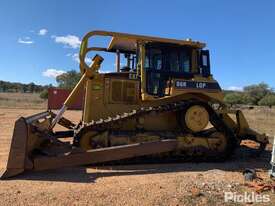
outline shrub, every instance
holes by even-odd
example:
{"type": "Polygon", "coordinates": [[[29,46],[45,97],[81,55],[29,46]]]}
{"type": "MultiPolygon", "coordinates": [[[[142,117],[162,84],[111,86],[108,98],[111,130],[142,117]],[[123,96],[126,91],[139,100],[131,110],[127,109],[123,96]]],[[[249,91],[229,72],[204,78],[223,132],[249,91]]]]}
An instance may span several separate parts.
{"type": "Polygon", "coordinates": [[[40,93],[40,98],[45,100],[46,99],[48,98],[48,90],[46,89],[44,90],[40,93]]]}
{"type": "Polygon", "coordinates": [[[262,98],[258,103],[259,105],[264,106],[271,106],[275,105],[275,94],[268,94],[262,98]]]}
{"type": "Polygon", "coordinates": [[[246,93],[243,93],[242,98],[242,103],[245,104],[252,105],[256,105],[257,103],[257,99],[254,97],[253,97],[246,93]]]}
{"type": "Polygon", "coordinates": [[[258,83],[260,84],[256,84],[244,87],[244,91],[247,96],[249,97],[249,101],[251,101],[251,103],[256,105],[260,103],[258,102],[267,95],[272,93],[272,91],[266,83],[258,83]]]}
{"type": "Polygon", "coordinates": [[[231,104],[242,104],[243,102],[243,95],[241,93],[233,92],[234,93],[229,93],[225,95],[224,100],[226,103],[231,104]]]}

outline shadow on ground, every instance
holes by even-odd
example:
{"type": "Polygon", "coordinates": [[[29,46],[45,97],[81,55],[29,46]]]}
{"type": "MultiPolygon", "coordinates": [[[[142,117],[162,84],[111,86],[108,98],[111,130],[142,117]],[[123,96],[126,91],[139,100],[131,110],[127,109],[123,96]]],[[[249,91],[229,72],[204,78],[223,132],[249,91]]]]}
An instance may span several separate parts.
{"type": "Polygon", "coordinates": [[[45,171],[37,172],[25,172],[24,174],[2,181],[23,180],[54,181],[60,182],[70,182],[91,183],[95,182],[98,178],[114,176],[141,175],[152,174],[171,173],[188,171],[199,172],[207,171],[215,169],[226,171],[237,171],[241,172],[247,168],[252,168],[258,170],[262,170],[267,171],[270,167],[269,161],[270,163],[271,151],[264,151],[259,154],[258,150],[257,150],[243,146],[236,150],[230,159],[224,162],[184,162],[177,160],[177,162],[167,163],[162,163],[159,159],[157,162],[148,164],[140,161],[130,165],[128,164],[95,166],[83,167],[68,168],[45,171]],[[92,172],[87,172],[87,168],[93,168],[92,172]]]}

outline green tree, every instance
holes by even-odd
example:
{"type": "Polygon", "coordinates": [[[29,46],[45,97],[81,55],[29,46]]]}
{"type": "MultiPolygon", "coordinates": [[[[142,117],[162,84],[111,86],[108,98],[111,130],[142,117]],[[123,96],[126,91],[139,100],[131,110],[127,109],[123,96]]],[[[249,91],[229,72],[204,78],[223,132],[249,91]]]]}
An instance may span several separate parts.
{"type": "Polygon", "coordinates": [[[255,105],[255,101],[256,102],[258,101],[253,97],[251,96],[247,93],[243,93],[242,96],[242,103],[245,104],[255,105]]]}
{"type": "Polygon", "coordinates": [[[30,93],[34,93],[35,86],[36,85],[32,82],[28,84],[28,90],[30,93]]]}
{"type": "Polygon", "coordinates": [[[56,80],[58,84],[58,87],[66,89],[70,89],[75,88],[73,87],[77,84],[81,77],[81,74],[75,71],[76,70],[71,70],[56,77],[56,80]]]}
{"type": "Polygon", "coordinates": [[[37,85],[33,83],[26,84],[18,83],[20,82],[15,82],[1,81],[0,79],[0,91],[3,92],[26,92],[39,93],[43,91],[43,90],[48,88],[50,86],[48,85],[43,86],[41,85],[37,85]]]}
{"type": "Polygon", "coordinates": [[[257,105],[260,100],[265,96],[268,94],[272,93],[271,89],[269,87],[266,83],[258,83],[260,84],[256,84],[244,87],[244,91],[247,96],[249,100],[249,101],[253,101],[250,103],[257,105]]]}
{"type": "Polygon", "coordinates": [[[271,106],[275,105],[275,94],[268,94],[262,98],[258,103],[259,105],[264,106],[271,106]]]}
{"type": "Polygon", "coordinates": [[[232,93],[227,93],[224,98],[224,101],[229,104],[242,104],[243,102],[243,94],[238,92],[230,92],[232,93]]]}

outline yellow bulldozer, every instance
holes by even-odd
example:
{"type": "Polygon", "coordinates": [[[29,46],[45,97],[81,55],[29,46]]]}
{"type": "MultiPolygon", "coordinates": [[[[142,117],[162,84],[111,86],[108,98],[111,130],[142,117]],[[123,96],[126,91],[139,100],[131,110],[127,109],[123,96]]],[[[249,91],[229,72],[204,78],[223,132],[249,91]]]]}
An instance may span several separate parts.
{"type": "Polygon", "coordinates": [[[250,128],[241,110],[230,110],[223,101],[223,93],[219,84],[213,77],[210,71],[210,64],[209,51],[205,49],[206,44],[191,39],[181,40],[103,31],[92,31],[85,35],[81,44],[79,58],[82,77],[64,103],[62,108],[56,113],[48,111],[28,117],[21,117],[16,121],[6,170],[3,174],[2,178],[12,177],[23,172],[32,170],[36,171],[70,166],[85,165],[135,158],[155,158],[163,159],[171,157],[182,158],[193,158],[203,161],[221,161],[229,157],[242,140],[249,139],[259,143],[259,150],[263,149],[268,142],[268,137],[264,134],[260,134],[250,128]],[[78,125],[63,117],[64,112],[76,99],[84,89],[85,94],[82,118],[78,125]],[[98,54],[94,56],[90,65],[85,62],[90,51],[103,52],[116,55],[116,72],[108,73],[100,73],[100,66],[104,59],[98,54]],[[93,37],[107,37],[112,39],[107,47],[92,47],[93,37]],[[54,127],[58,124],[64,127],[64,131],[57,131],[54,127]],[[121,56],[125,61],[125,65],[121,66],[121,56]]]}

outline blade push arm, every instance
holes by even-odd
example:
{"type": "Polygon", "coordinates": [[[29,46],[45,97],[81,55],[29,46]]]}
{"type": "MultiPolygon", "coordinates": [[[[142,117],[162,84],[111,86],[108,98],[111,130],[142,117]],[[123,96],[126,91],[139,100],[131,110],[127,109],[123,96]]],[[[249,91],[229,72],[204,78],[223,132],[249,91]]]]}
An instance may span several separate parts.
{"type": "Polygon", "coordinates": [[[53,120],[50,126],[50,129],[52,129],[59,121],[66,110],[75,100],[83,87],[85,83],[88,78],[94,78],[94,77],[98,72],[98,68],[99,70],[100,66],[104,59],[100,55],[96,55],[93,59],[93,61],[91,65],[88,69],[86,69],[81,78],[70,94],[67,98],[63,104],[62,108],[59,111],[56,116],[53,120]]]}

